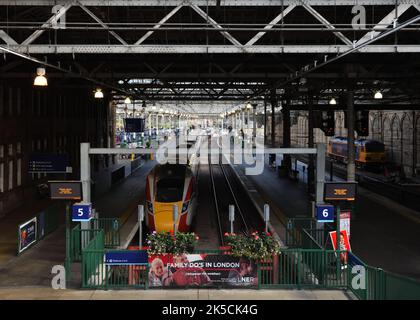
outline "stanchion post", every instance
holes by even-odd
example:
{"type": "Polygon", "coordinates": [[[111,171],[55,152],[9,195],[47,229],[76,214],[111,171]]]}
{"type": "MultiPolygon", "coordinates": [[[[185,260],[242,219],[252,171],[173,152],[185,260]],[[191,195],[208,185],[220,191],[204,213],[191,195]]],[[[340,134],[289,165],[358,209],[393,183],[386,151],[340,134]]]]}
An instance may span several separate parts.
{"type": "Polygon", "coordinates": [[[144,219],[144,207],[143,205],[139,205],[138,208],[138,213],[139,231],[139,250],[141,250],[142,246],[142,223],[144,219]]]}
{"type": "Polygon", "coordinates": [[[233,234],[234,233],[234,229],[233,225],[235,217],[235,209],[234,205],[229,205],[229,218],[231,230],[229,231],[233,234]]]}
{"type": "Polygon", "coordinates": [[[266,234],[268,231],[268,225],[270,213],[270,209],[268,204],[265,204],[264,207],[264,213],[265,229],[266,234]]]}
{"type": "Polygon", "coordinates": [[[70,213],[71,203],[70,201],[66,201],[66,215],[65,219],[66,229],[66,249],[65,266],[65,270],[66,274],[65,275],[66,281],[70,281],[70,275],[71,269],[70,271],[71,266],[70,253],[70,213]]]}
{"type": "Polygon", "coordinates": [[[176,237],[177,227],[176,229],[176,224],[178,217],[178,208],[177,204],[174,204],[173,207],[173,216],[174,230],[174,234],[176,237]]]}
{"type": "Polygon", "coordinates": [[[337,260],[337,280],[338,282],[341,268],[340,258],[341,260],[340,251],[340,239],[341,235],[340,224],[340,206],[338,202],[336,205],[336,223],[337,221],[336,230],[336,240],[337,260]]]}

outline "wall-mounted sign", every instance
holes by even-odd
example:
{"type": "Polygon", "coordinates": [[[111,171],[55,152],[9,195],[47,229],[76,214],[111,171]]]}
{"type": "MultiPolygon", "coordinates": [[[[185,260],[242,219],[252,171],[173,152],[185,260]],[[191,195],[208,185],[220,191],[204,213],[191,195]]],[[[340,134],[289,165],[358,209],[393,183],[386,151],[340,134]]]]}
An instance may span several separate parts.
{"type": "Polygon", "coordinates": [[[90,221],[92,218],[92,204],[90,203],[77,203],[72,206],[72,221],[90,221]]]}
{"type": "Polygon", "coordinates": [[[324,223],[327,222],[334,222],[334,207],[333,205],[321,204],[317,204],[316,207],[316,213],[317,221],[320,222],[324,223]]]}
{"type": "Polygon", "coordinates": [[[356,183],[352,183],[342,182],[338,183],[334,182],[327,182],[329,183],[325,183],[324,198],[325,201],[355,201],[356,193],[356,183]]]}
{"type": "Polygon", "coordinates": [[[66,154],[30,154],[28,164],[29,165],[28,172],[31,173],[71,173],[71,167],[69,167],[69,156],[66,154]]]}
{"type": "Polygon", "coordinates": [[[18,231],[19,229],[19,243],[18,252],[20,253],[22,252],[28,248],[37,241],[37,219],[36,217],[20,225],[19,226],[18,231]]]}
{"type": "Polygon", "coordinates": [[[127,250],[125,251],[110,251],[106,252],[105,257],[105,263],[108,265],[148,265],[148,254],[146,250],[127,250]]]}
{"type": "Polygon", "coordinates": [[[51,199],[62,200],[82,200],[82,185],[80,181],[49,181],[50,189],[50,195],[51,199]]]}

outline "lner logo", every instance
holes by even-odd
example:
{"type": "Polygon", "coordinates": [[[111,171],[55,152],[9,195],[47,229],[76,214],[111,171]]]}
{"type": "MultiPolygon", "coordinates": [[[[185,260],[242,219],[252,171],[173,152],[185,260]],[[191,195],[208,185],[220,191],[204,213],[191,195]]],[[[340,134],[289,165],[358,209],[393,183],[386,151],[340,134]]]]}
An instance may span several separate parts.
{"type": "Polygon", "coordinates": [[[338,195],[343,196],[347,195],[347,189],[334,189],[334,195],[338,195]]]}
{"type": "Polygon", "coordinates": [[[73,189],[71,188],[59,188],[59,194],[65,195],[69,195],[73,194],[73,189]]]}

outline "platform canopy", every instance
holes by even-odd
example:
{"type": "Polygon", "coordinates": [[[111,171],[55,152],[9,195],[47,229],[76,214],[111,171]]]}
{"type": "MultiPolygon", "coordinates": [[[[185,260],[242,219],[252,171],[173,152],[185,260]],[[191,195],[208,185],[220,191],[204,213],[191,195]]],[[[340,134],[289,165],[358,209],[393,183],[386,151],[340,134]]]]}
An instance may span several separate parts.
{"type": "Polygon", "coordinates": [[[367,45],[368,41],[420,15],[420,4],[415,0],[198,0],[70,0],[5,0],[0,2],[0,49],[9,50],[0,64],[0,79],[19,80],[33,73],[34,63],[21,57],[42,60],[61,69],[47,68],[48,77],[63,87],[76,85],[89,88],[93,85],[85,81],[75,84],[75,78],[93,79],[111,86],[117,103],[122,105],[126,95],[131,95],[136,104],[154,102],[158,109],[167,105],[180,112],[215,115],[232,108],[242,108],[251,100],[260,105],[282,99],[285,92],[296,109],[305,109],[308,96],[322,108],[333,97],[338,97],[350,87],[355,91],[355,107],[377,109],[418,109],[420,97],[418,88],[420,68],[419,22],[412,23],[392,34],[367,45]],[[359,50],[335,62],[286,83],[285,81],[305,68],[340,55],[359,46],[359,50]],[[372,98],[377,90],[384,94],[380,102],[372,98]]]}

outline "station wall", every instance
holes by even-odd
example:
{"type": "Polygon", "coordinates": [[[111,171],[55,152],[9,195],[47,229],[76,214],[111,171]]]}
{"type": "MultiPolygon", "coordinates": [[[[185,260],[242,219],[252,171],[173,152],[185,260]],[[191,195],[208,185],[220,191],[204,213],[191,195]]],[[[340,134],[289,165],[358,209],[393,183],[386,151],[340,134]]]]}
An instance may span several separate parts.
{"type": "MultiPolygon", "coordinates": [[[[37,191],[37,186],[49,180],[74,179],[79,179],[80,142],[90,142],[92,146],[103,147],[113,147],[113,127],[112,107],[106,99],[96,100],[92,98],[91,90],[84,88],[76,88],[68,89],[49,87],[41,89],[33,88],[32,83],[21,81],[15,82],[9,81],[0,81],[0,216],[3,216],[22,205],[40,197],[37,191]],[[32,153],[68,153],[73,172],[70,174],[48,174],[42,173],[28,174],[28,159],[32,153]]],[[[96,172],[112,164],[116,160],[108,157],[96,157],[92,162],[92,171],[96,172]]]]}
{"type": "MultiPolygon", "coordinates": [[[[402,165],[407,176],[413,176],[420,175],[420,111],[374,111],[370,111],[369,136],[365,138],[381,141],[386,145],[386,150],[388,161],[402,165]]],[[[307,146],[308,126],[308,112],[304,111],[299,111],[297,123],[291,127],[292,143],[293,146],[302,147],[307,146]]],[[[335,134],[338,136],[347,136],[347,130],[344,125],[344,112],[335,112],[336,123],[335,134]]],[[[328,139],[320,129],[314,129],[314,142],[328,143],[328,139]]]]}

